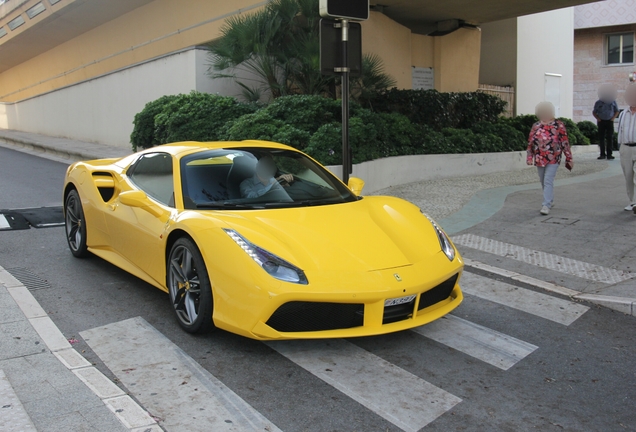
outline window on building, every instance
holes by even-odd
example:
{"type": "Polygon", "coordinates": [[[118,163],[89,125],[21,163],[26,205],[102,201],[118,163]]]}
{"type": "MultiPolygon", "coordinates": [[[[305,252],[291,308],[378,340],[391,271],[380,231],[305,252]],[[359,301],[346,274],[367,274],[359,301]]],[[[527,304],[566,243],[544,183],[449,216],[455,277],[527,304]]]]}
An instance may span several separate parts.
{"type": "Polygon", "coordinates": [[[622,34],[617,34],[607,35],[606,39],[607,43],[607,55],[606,64],[610,65],[621,64],[629,64],[634,63],[634,33],[626,33],[622,34]]]}

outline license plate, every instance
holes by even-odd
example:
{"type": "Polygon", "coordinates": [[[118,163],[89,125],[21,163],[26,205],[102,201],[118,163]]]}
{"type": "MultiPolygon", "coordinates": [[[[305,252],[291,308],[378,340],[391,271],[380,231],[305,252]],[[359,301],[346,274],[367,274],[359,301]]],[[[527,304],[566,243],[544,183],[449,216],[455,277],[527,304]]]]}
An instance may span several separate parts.
{"type": "Polygon", "coordinates": [[[416,297],[416,295],[412,295],[404,297],[385,300],[385,307],[395,306],[412,302],[416,297]]]}

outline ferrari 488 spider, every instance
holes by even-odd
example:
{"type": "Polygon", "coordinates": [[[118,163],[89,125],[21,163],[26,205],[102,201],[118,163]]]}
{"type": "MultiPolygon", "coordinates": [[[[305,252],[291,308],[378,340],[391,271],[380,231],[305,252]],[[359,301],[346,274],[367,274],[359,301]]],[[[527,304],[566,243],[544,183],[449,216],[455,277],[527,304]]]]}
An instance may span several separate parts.
{"type": "Polygon", "coordinates": [[[458,306],[463,299],[459,282],[464,263],[444,231],[413,204],[393,197],[360,196],[363,181],[352,177],[349,187],[310,157],[286,145],[259,141],[207,143],[185,142],[156,147],[123,158],[79,162],[69,166],[64,187],[66,234],[70,250],[77,258],[94,254],[166,292],[179,324],[188,332],[208,331],[216,327],[257,339],[327,338],[378,335],[420,326],[445,315],[458,306]]]}

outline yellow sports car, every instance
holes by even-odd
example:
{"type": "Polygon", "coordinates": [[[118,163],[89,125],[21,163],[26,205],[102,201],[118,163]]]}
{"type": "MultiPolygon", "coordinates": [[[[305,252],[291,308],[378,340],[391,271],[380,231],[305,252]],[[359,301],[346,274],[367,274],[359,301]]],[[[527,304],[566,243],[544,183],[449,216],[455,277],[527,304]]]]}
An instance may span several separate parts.
{"type": "Polygon", "coordinates": [[[463,299],[458,283],[464,266],[457,250],[440,227],[410,202],[390,197],[360,196],[363,180],[352,178],[348,187],[313,159],[289,146],[260,141],[206,143],[188,142],[159,146],[123,158],[79,162],[69,166],[64,185],[64,205],[67,243],[74,257],[96,255],[168,293],[179,324],[188,332],[208,331],[216,327],[255,339],[330,338],[385,334],[426,324],[452,311],[463,299]]]}

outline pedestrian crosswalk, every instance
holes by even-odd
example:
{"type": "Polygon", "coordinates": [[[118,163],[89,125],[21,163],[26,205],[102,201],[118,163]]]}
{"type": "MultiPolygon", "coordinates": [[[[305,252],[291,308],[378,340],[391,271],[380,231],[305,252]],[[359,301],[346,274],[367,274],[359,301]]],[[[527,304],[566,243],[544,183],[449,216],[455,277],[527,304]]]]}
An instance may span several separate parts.
{"type": "MultiPolygon", "coordinates": [[[[140,317],[81,332],[81,336],[106,365],[146,409],[159,419],[159,424],[167,431],[189,430],[250,431],[278,431],[278,427],[140,317]]],[[[324,340],[274,341],[264,343],[271,349],[337,391],[404,431],[419,431],[463,402],[461,398],[438,382],[434,384],[410,371],[358,345],[355,340],[324,340]]],[[[455,313],[410,332],[419,336],[413,342],[427,344],[429,340],[451,348],[443,354],[452,356],[458,353],[477,359],[470,367],[489,367],[504,374],[542,347],[460,317],[455,313]]],[[[524,313],[557,326],[570,326],[589,309],[572,301],[523,288],[464,271],[461,283],[467,303],[496,304],[524,313]]]]}

